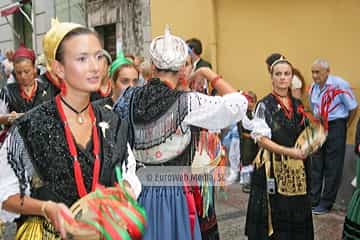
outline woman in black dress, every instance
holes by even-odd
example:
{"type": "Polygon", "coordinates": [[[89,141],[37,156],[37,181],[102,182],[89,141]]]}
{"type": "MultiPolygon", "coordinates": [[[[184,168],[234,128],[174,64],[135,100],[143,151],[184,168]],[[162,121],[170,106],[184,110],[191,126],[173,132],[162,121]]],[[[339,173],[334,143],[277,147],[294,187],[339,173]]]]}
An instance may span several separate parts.
{"type": "Polygon", "coordinates": [[[51,95],[46,90],[44,84],[36,79],[35,53],[31,49],[21,46],[14,52],[14,69],[16,80],[16,82],[8,84],[0,90],[0,124],[9,125],[19,116],[46,101],[51,99],[51,95]]]}
{"type": "Polygon", "coordinates": [[[116,181],[114,170],[116,166],[122,167],[125,185],[132,194],[139,195],[141,187],[140,183],[135,174],[135,159],[127,143],[128,129],[126,122],[121,120],[110,110],[95,106],[90,103],[90,93],[99,89],[101,78],[101,64],[104,59],[102,48],[96,33],[75,23],[55,23],[47,34],[47,58],[53,70],[63,81],[62,92],[53,99],[36,108],[14,122],[0,151],[0,207],[0,218],[4,221],[12,221],[20,215],[22,216],[16,239],[58,239],[66,236],[61,211],[68,211],[68,207],[88,193],[93,192],[98,185],[109,187],[114,185],[116,181]]]}
{"type": "Polygon", "coordinates": [[[292,97],[289,93],[289,88],[293,74],[293,69],[291,64],[283,57],[272,62],[270,69],[273,87],[273,91],[259,102],[257,108],[257,112],[263,110],[265,121],[269,128],[268,131],[259,132],[257,127],[252,133],[261,148],[255,160],[255,169],[253,173],[251,184],[251,190],[248,207],[246,226],[246,234],[249,240],[266,240],[270,239],[283,240],[305,240],[314,239],[311,207],[309,182],[310,170],[310,162],[306,160],[306,154],[301,150],[293,147],[298,137],[304,128],[303,117],[298,110],[302,105],[300,101],[292,97]]]}

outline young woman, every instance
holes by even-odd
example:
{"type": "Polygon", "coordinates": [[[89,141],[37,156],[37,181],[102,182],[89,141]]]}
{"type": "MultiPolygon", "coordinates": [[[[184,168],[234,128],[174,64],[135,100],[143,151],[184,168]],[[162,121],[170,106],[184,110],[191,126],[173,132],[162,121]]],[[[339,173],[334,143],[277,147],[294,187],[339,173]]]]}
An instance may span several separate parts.
{"type": "Polygon", "coordinates": [[[135,161],[132,153],[127,144],[127,125],[118,118],[112,111],[93,106],[90,102],[90,93],[98,90],[101,81],[100,70],[100,64],[104,57],[99,39],[95,33],[77,24],[55,22],[45,37],[46,57],[56,75],[62,80],[62,93],[52,100],[42,105],[25,115],[14,123],[4,144],[0,151],[0,166],[2,170],[0,174],[0,218],[6,221],[11,221],[21,215],[23,224],[18,230],[17,239],[29,239],[31,229],[37,229],[29,227],[37,224],[41,231],[36,233],[36,239],[57,239],[60,231],[62,238],[66,237],[60,210],[68,211],[67,207],[71,206],[77,200],[95,189],[96,185],[112,186],[115,182],[114,171],[115,166],[122,166],[125,182],[129,190],[138,195],[140,191],[140,184],[135,174],[135,161]]]}
{"type": "Polygon", "coordinates": [[[111,94],[107,97],[98,100],[93,103],[97,105],[104,107],[111,110],[114,104],[126,89],[130,86],[135,86],[138,80],[139,73],[137,69],[134,64],[132,64],[123,54],[121,50],[118,54],[117,58],[111,65],[109,69],[109,73],[111,80],[111,94]]]}
{"type": "Polygon", "coordinates": [[[132,86],[136,86],[139,77],[139,73],[135,65],[131,62],[123,55],[122,51],[121,50],[118,54],[117,58],[111,66],[110,70],[110,74],[112,81],[112,89],[113,91],[112,98],[114,102],[120,97],[127,87],[132,86]]]}
{"type": "Polygon", "coordinates": [[[257,136],[257,142],[261,148],[255,162],[255,169],[252,176],[251,183],[251,191],[248,206],[246,226],[246,234],[249,240],[267,239],[286,240],[290,239],[295,240],[308,240],[314,239],[311,207],[309,177],[311,173],[310,168],[310,162],[305,160],[306,156],[301,150],[293,147],[298,137],[304,128],[303,119],[302,115],[297,108],[302,105],[300,101],[290,96],[289,89],[293,75],[292,65],[285,58],[279,58],[271,63],[270,70],[273,88],[273,91],[259,102],[257,109],[258,111],[265,106],[264,113],[265,119],[270,131],[259,132],[257,128],[251,133],[257,136]]]}
{"type": "MultiPolygon", "coordinates": [[[[247,108],[247,101],[245,97],[238,93],[223,79],[208,68],[202,68],[197,71],[194,80],[205,78],[211,80],[212,86],[218,90],[220,94],[228,94],[223,97],[210,97],[196,92],[184,92],[175,90],[178,82],[180,68],[184,66],[188,52],[187,44],[180,38],[172,35],[167,30],[164,36],[157,37],[151,42],[150,51],[154,78],[145,86],[136,88],[128,88],[113,109],[130,122],[133,135],[132,144],[134,148],[135,158],[144,165],[156,167],[156,174],[166,173],[167,169],[163,166],[190,166],[193,160],[198,132],[197,128],[204,128],[212,130],[218,130],[238,121],[244,116],[247,108]]],[[[175,182],[152,182],[147,178],[147,184],[138,200],[147,211],[148,219],[148,227],[145,233],[144,239],[201,239],[201,235],[193,192],[183,185],[175,182]]],[[[144,170],[152,168],[145,167],[144,170]]]]}

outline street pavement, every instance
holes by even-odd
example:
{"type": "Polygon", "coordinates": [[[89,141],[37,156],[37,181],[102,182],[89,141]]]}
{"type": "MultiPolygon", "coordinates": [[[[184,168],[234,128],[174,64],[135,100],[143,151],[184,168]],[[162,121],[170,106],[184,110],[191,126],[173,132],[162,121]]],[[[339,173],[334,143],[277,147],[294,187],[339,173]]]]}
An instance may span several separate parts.
{"type": "MultiPolygon", "coordinates": [[[[241,192],[241,186],[238,182],[227,187],[225,194],[219,193],[216,194],[216,210],[220,233],[220,240],[248,240],[244,233],[248,196],[248,194],[241,192]]],[[[313,216],[315,236],[315,240],[340,240],[341,238],[342,229],[345,216],[344,210],[336,209],[327,214],[319,216],[313,216]]]]}

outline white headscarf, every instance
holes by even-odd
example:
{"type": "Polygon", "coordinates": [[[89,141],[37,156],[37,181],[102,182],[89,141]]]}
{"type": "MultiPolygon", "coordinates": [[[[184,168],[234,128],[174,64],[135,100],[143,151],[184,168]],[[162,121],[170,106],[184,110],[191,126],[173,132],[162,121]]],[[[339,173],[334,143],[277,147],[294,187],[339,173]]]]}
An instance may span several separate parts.
{"type": "Polygon", "coordinates": [[[179,37],[171,35],[168,25],[165,29],[165,32],[163,36],[159,36],[154,39],[151,43],[150,48],[150,53],[151,59],[155,66],[159,69],[166,69],[174,71],[177,71],[185,64],[188,53],[188,47],[186,43],[179,37]]]}

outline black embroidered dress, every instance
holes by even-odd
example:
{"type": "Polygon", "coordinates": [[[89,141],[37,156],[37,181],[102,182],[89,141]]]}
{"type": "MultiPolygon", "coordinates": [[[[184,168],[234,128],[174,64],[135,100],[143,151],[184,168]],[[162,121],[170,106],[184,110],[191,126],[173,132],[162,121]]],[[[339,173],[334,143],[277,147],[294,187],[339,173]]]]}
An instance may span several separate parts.
{"type": "MultiPolygon", "coordinates": [[[[246,234],[249,240],[266,240],[270,239],[283,240],[310,240],[314,239],[310,195],[310,161],[306,160],[303,161],[290,159],[286,156],[283,156],[260,149],[258,157],[264,164],[254,170],[251,182],[251,191],[248,206],[246,225],[246,234]],[[269,164],[269,178],[275,179],[275,194],[267,194],[267,180],[266,167],[268,162],[269,164]],[[274,232],[269,238],[269,227],[271,224],[274,232]],[[296,167],[292,168],[295,163],[296,167]]],[[[283,110],[274,95],[270,94],[260,101],[266,108],[265,114],[266,122],[271,130],[271,140],[281,145],[289,147],[293,147],[298,137],[304,128],[302,121],[302,115],[296,111],[301,103],[293,97],[291,100],[294,112],[290,119],[286,117],[283,110]]]]}
{"type": "MultiPolygon", "coordinates": [[[[0,205],[10,196],[19,193],[23,195],[29,195],[37,199],[61,202],[69,206],[79,199],[76,186],[73,167],[73,159],[69,151],[64,131],[64,127],[55,104],[55,100],[51,100],[32,110],[19,119],[13,124],[5,141],[0,151],[0,166],[2,170],[0,174],[0,205]]],[[[128,126],[126,122],[120,120],[116,114],[105,108],[98,106],[93,106],[100,143],[100,162],[101,160],[99,183],[105,186],[113,186],[115,182],[115,175],[114,168],[118,165],[122,167],[124,179],[128,181],[134,190],[135,194],[139,194],[141,186],[135,174],[135,161],[127,143],[128,131],[128,126]],[[106,127],[101,127],[105,123],[106,127]]],[[[92,141],[88,142],[86,148],[76,145],[79,160],[83,174],[84,183],[88,193],[91,189],[94,157],[92,150],[92,141]]],[[[0,216],[4,221],[13,221],[18,215],[1,209],[0,216]]]]}

